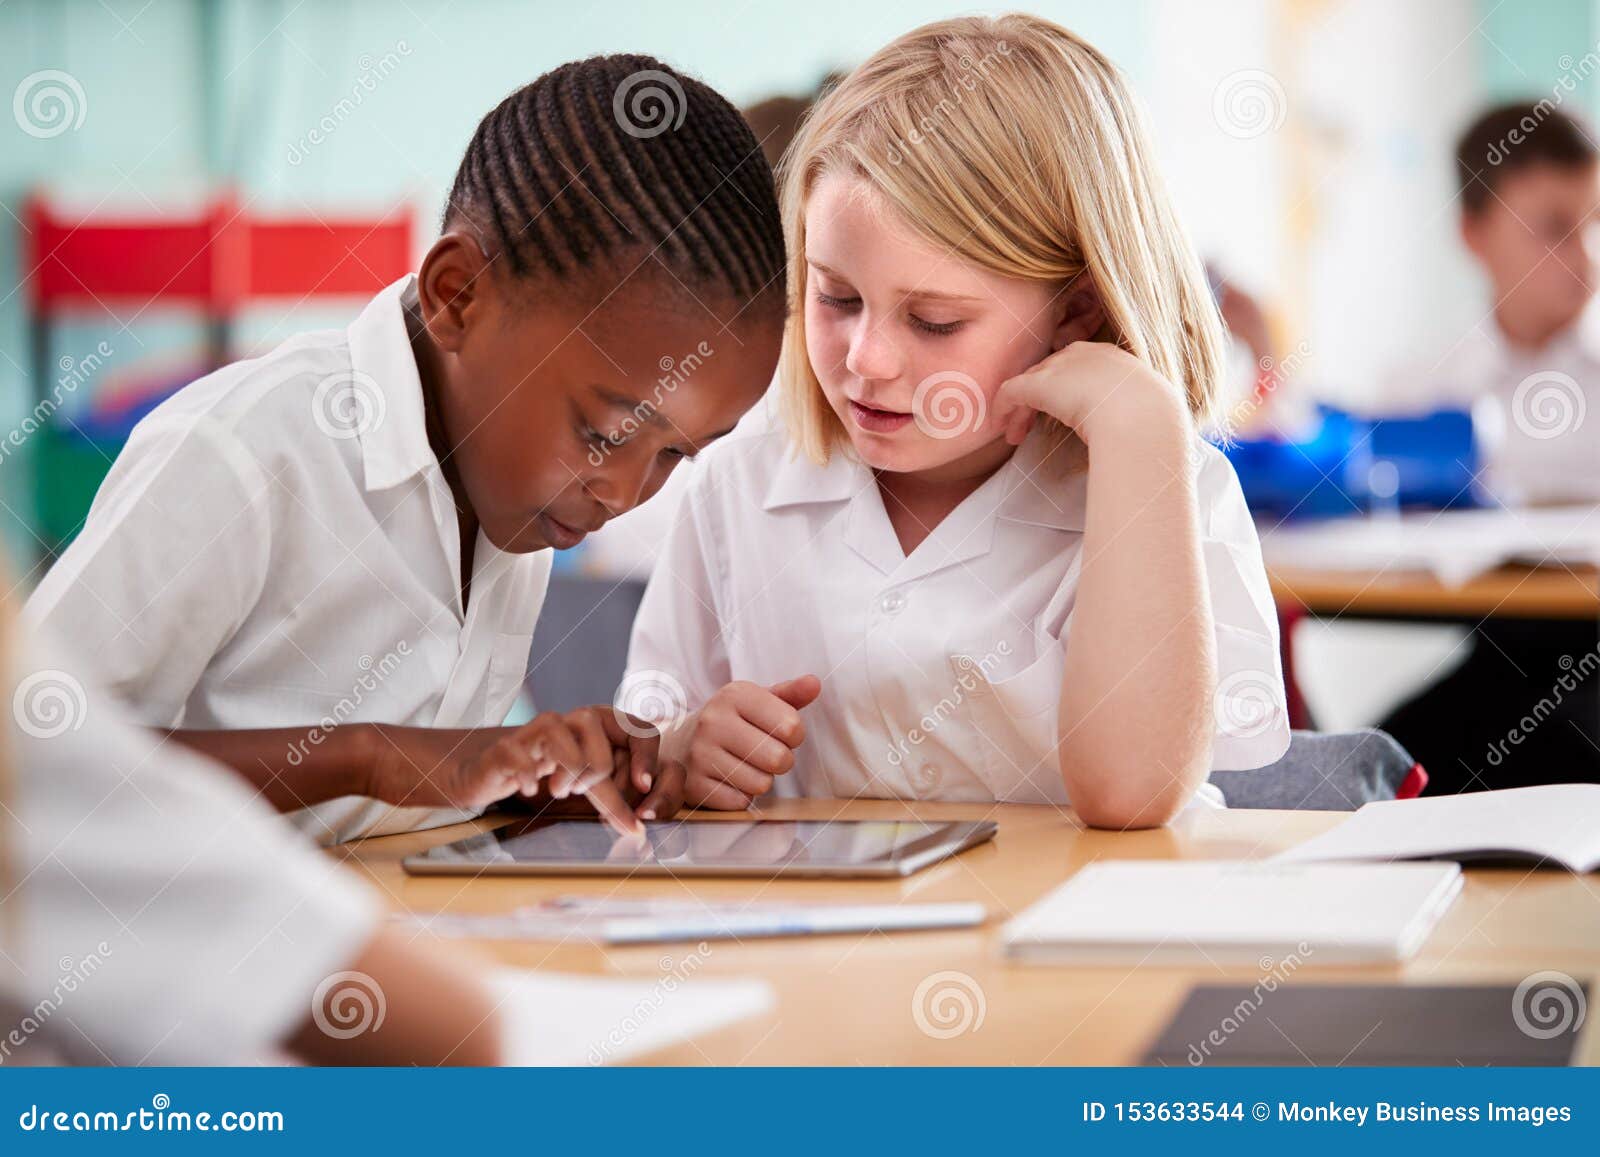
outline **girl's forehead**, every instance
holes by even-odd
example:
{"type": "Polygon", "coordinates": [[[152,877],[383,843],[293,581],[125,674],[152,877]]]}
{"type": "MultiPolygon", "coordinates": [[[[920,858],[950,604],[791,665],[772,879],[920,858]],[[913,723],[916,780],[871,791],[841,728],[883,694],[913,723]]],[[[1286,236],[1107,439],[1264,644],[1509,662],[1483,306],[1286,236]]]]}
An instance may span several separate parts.
{"type": "Polygon", "coordinates": [[[858,229],[866,228],[887,234],[896,243],[912,247],[930,247],[928,242],[919,236],[905,217],[873,183],[862,175],[839,169],[828,169],[817,177],[806,203],[807,235],[837,225],[843,228],[858,229]]]}
{"type": "Polygon", "coordinates": [[[830,172],[819,178],[806,205],[805,258],[809,265],[859,283],[883,281],[889,289],[1002,300],[1034,292],[1034,285],[989,270],[916,231],[895,206],[868,180],[848,173],[830,172]]]}
{"type": "Polygon", "coordinates": [[[807,205],[806,259],[837,269],[870,265],[891,264],[952,277],[982,270],[917,232],[897,209],[866,180],[845,174],[828,175],[820,179],[807,205]]]}

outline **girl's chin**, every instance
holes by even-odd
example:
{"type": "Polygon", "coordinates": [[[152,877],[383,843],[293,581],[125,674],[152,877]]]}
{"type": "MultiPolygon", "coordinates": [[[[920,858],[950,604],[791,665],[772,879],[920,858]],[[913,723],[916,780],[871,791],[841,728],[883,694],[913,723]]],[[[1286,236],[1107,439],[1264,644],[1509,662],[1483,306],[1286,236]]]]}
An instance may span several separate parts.
{"type": "Polygon", "coordinates": [[[949,461],[954,455],[940,452],[947,448],[915,430],[910,430],[890,436],[878,436],[851,430],[850,437],[855,453],[868,468],[895,473],[913,473],[938,467],[949,461]]]}
{"type": "Polygon", "coordinates": [[[971,436],[950,440],[935,439],[914,429],[887,436],[878,436],[859,431],[849,431],[853,452],[869,469],[898,474],[919,474],[936,471],[960,474],[966,471],[966,460],[970,459],[973,471],[986,472],[1010,454],[1009,446],[1003,456],[991,462],[1004,440],[996,436],[975,439],[971,436]]]}

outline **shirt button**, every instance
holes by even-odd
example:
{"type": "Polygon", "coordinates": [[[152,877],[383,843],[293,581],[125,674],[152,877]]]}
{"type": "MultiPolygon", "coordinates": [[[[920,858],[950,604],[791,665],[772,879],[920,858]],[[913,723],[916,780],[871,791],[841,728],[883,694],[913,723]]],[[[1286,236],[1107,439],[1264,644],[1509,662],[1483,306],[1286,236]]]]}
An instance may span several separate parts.
{"type": "Polygon", "coordinates": [[[938,788],[942,778],[939,768],[931,764],[925,764],[917,771],[916,778],[917,786],[921,791],[930,792],[938,788]]]}
{"type": "Polygon", "coordinates": [[[905,606],[907,599],[903,590],[895,589],[886,593],[881,599],[879,604],[882,611],[887,614],[897,614],[905,606]]]}

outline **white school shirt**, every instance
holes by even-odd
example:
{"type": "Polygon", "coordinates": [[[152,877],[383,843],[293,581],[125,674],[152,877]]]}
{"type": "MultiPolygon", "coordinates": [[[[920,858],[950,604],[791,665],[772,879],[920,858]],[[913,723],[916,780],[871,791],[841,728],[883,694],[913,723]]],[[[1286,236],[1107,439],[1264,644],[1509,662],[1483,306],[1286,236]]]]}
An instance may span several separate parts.
{"type": "MultiPolygon", "coordinates": [[[[1056,720],[1080,563],[1086,475],[1053,478],[1040,469],[1046,446],[1037,435],[949,515],[908,558],[901,550],[869,468],[842,450],[823,468],[793,454],[780,425],[724,438],[697,460],[681,514],[649,583],[634,627],[624,693],[696,711],[729,680],[769,685],[811,672],[823,679],[822,695],[804,713],[807,733],[792,771],[776,780],[775,795],[1067,804],[1056,752],[1056,720]]],[[[1197,439],[1195,458],[1204,561],[1214,619],[1219,678],[1213,768],[1257,768],[1280,758],[1289,742],[1276,617],[1255,530],[1227,459],[1197,439]]],[[[1221,806],[1221,792],[1206,784],[1200,799],[1221,806]]]]}
{"type": "MultiPolygon", "coordinates": [[[[413,277],[381,291],[347,329],[296,336],[262,357],[232,364],[184,388],[139,423],[100,489],[83,529],[28,600],[25,617],[98,661],[106,683],[147,726],[207,729],[305,727],[305,745],[285,758],[302,757],[338,721],[373,721],[445,728],[500,725],[519,693],[549,575],[551,552],[511,555],[477,535],[469,607],[461,609],[459,528],[453,500],[425,430],[421,386],[402,314],[402,296],[415,294],[413,277]]],[[[346,796],[296,813],[295,821],[318,839],[338,840],[454,823],[471,813],[450,809],[399,807],[346,796]]]]}
{"type": "Polygon", "coordinates": [[[3,682],[11,778],[5,812],[6,893],[0,910],[0,1066],[57,1062],[128,1065],[238,1064],[268,1059],[310,1014],[317,987],[351,966],[384,918],[379,898],[292,832],[227,770],[135,724],[84,668],[61,648],[40,645],[15,656],[3,682]]]}
{"type": "Polygon", "coordinates": [[[1448,406],[1470,410],[1482,459],[1484,486],[1490,496],[1506,505],[1600,502],[1600,302],[1592,303],[1574,324],[1534,352],[1510,344],[1491,315],[1467,333],[1441,357],[1397,373],[1387,382],[1382,404],[1384,411],[1407,413],[1448,406]]]}

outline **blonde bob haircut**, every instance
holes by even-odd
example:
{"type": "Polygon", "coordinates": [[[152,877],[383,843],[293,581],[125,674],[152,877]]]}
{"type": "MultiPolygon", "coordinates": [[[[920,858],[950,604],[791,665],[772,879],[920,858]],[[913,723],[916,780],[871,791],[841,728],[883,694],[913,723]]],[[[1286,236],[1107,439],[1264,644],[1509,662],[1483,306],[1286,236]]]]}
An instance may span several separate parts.
{"type": "Polygon", "coordinates": [[[791,435],[807,458],[823,464],[845,431],[827,402],[807,355],[804,306],[807,280],[805,214],[808,197],[823,173],[843,171],[863,179],[919,236],[969,262],[1004,276],[1052,283],[1064,291],[1086,273],[1107,316],[1098,339],[1116,343],[1183,390],[1197,423],[1211,418],[1223,354],[1221,322],[1202,270],[1161,183],[1135,104],[1118,70],[1088,42],[1052,22],[1024,14],[944,20],[915,29],[877,52],[818,100],[780,167],[790,266],[791,315],[780,370],[781,403],[791,435]]]}

